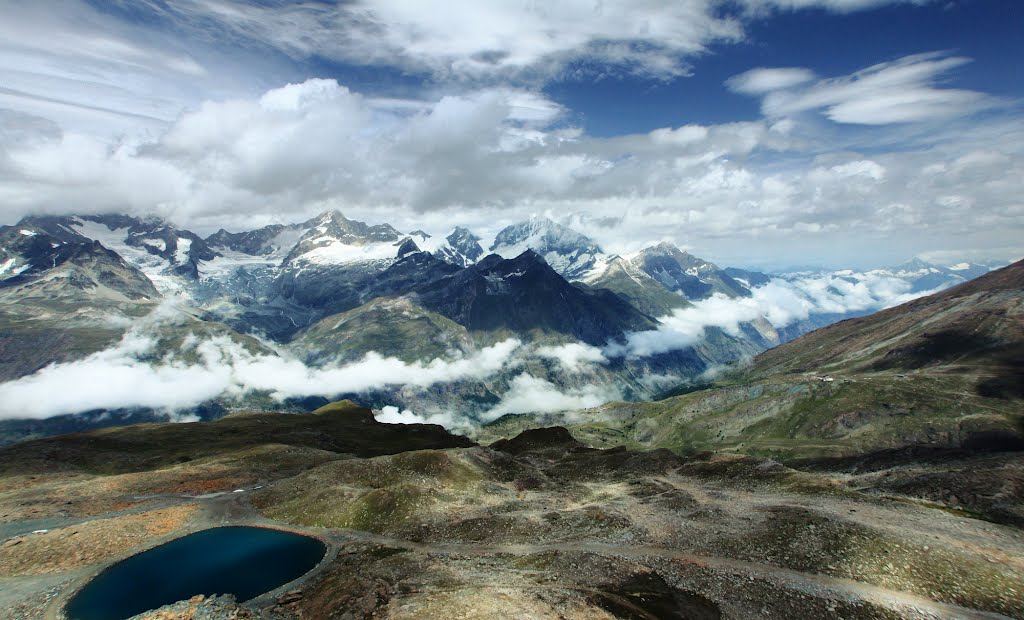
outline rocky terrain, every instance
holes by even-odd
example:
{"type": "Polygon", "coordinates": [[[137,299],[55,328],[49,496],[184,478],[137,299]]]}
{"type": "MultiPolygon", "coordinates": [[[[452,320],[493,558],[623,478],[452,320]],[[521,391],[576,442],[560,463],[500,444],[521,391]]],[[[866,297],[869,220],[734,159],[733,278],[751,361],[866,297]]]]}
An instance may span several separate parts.
{"type": "Polygon", "coordinates": [[[843,475],[797,470],[768,459],[727,453],[681,456],[668,450],[592,449],[561,427],[539,428],[483,446],[431,426],[383,425],[369,411],[346,402],[306,415],[249,414],[189,425],[142,425],[38,440],[0,450],[0,608],[21,618],[57,618],[70,595],[103,567],[131,554],[192,531],[225,524],[262,525],[316,535],[331,546],[326,560],[305,577],[251,601],[238,602],[211,592],[140,616],[146,618],[907,618],[1024,618],[1024,533],[1017,527],[984,520],[898,488],[852,489],[843,475]]]}

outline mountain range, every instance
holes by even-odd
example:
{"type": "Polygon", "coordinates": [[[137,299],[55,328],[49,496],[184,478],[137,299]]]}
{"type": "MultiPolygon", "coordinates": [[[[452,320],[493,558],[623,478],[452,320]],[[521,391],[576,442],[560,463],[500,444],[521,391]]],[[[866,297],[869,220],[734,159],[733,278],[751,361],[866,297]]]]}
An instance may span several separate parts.
{"type": "MultiPolygon", "coordinates": [[[[876,309],[872,306],[817,307],[785,324],[773,324],[763,315],[745,317],[733,326],[708,323],[694,342],[648,355],[624,355],[612,346],[640,333],[660,334],[675,312],[695,311],[714,300],[759,303],[763,287],[823,278],[840,286],[862,287],[868,279],[886,278],[911,295],[957,284],[988,270],[973,263],[944,268],[917,260],[891,269],[862,272],[771,274],[717,266],[668,243],[653,244],[630,256],[608,254],[589,237],[542,217],[503,228],[485,252],[480,236],[458,227],[442,240],[419,230],[406,234],[387,224],[368,225],[331,210],[304,222],[239,232],[218,231],[205,238],[161,220],[123,215],[33,216],[0,230],[0,381],[14,381],[51,365],[84,359],[116,344],[140,318],[169,303],[190,318],[160,327],[169,334],[149,359],[191,360],[179,345],[217,336],[269,355],[298,359],[316,369],[357,362],[374,353],[411,363],[462,359],[511,338],[530,350],[492,374],[437,383],[418,389],[386,382],[364,390],[360,399],[376,406],[392,405],[419,411],[459,410],[495,413],[523,373],[563,392],[601,387],[608,396],[643,400],[717,367],[760,352],[821,325],[876,309]],[[587,364],[565,358],[564,351],[586,351],[587,364]]],[[[202,415],[266,398],[266,393],[220,398],[195,410],[202,415]]],[[[322,385],[308,395],[329,398],[350,394],[322,385]]]]}

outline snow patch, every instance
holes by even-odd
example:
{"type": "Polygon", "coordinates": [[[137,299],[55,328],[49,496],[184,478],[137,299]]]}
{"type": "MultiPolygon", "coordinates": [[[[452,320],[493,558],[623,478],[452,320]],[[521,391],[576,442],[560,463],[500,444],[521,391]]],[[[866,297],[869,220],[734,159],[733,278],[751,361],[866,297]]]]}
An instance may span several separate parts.
{"type": "Polygon", "coordinates": [[[167,247],[166,242],[162,239],[143,239],[143,244],[155,248],[160,252],[165,252],[167,247]]]}
{"type": "Polygon", "coordinates": [[[30,237],[38,235],[37,234],[37,233],[33,231],[26,229],[22,229],[18,232],[22,235],[30,237]]]}
{"type": "Polygon", "coordinates": [[[397,248],[391,243],[373,243],[360,246],[343,243],[332,238],[329,243],[311,250],[299,256],[298,260],[308,263],[320,265],[329,265],[397,258],[397,248]]]}
{"type": "Polygon", "coordinates": [[[188,238],[178,238],[175,256],[175,262],[178,264],[183,264],[188,261],[190,248],[192,243],[192,240],[188,238]]]}

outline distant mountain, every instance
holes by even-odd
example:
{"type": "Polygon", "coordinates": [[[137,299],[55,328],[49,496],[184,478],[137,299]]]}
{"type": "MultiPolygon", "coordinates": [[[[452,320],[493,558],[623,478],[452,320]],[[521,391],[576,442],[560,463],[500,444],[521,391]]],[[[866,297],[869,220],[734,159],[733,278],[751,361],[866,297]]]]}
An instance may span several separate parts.
{"type": "MultiPolygon", "coordinates": [[[[475,354],[494,343],[513,337],[524,343],[513,364],[494,376],[419,389],[394,385],[364,396],[373,402],[425,410],[483,411],[499,402],[522,372],[552,385],[554,389],[600,389],[627,400],[643,399],[739,359],[745,359],[816,327],[850,316],[850,312],[820,313],[778,329],[761,315],[730,329],[708,326],[694,343],[637,358],[610,353],[636,333],[658,328],[663,318],[718,294],[739,299],[767,283],[769,275],[720,267],[664,242],[629,256],[607,256],[593,240],[543,217],[509,227],[500,232],[493,246],[502,253],[486,255],[478,237],[463,227],[438,240],[420,229],[406,234],[387,224],[366,224],[330,210],[304,222],[236,232],[221,230],[204,238],[159,219],[116,215],[26,217],[18,226],[0,228],[0,381],[22,377],[51,363],[77,360],[115,344],[134,321],[167,298],[191,317],[161,336],[153,359],[164,359],[183,344],[225,337],[256,355],[290,355],[316,366],[360,361],[371,352],[415,363],[475,354]],[[561,363],[558,351],[567,345],[598,359],[599,363],[561,363]],[[544,346],[556,352],[538,356],[534,352],[544,346]]],[[[938,273],[950,281],[961,281],[974,267],[941,271],[915,262],[876,276],[922,278],[938,273]]],[[[231,406],[269,404],[268,394],[253,394],[243,404],[226,398],[202,404],[194,412],[203,416],[221,415],[231,406]]],[[[125,419],[150,419],[144,411],[112,412],[125,419]]],[[[856,282],[865,274],[837,272],[826,275],[856,282]]],[[[186,351],[182,359],[195,360],[195,351],[186,351]]],[[[11,434],[38,432],[26,427],[11,434]]],[[[71,428],[64,421],[51,428],[71,428]]]]}
{"type": "Polygon", "coordinates": [[[315,225],[316,219],[301,223],[289,225],[269,225],[255,230],[236,233],[230,233],[223,228],[206,238],[206,243],[212,248],[220,252],[232,251],[252,256],[262,256],[283,259],[295,246],[301,237],[315,225]]]}
{"type": "Polygon", "coordinates": [[[669,289],[642,269],[631,260],[620,257],[611,258],[603,270],[597,270],[584,281],[592,287],[611,290],[641,311],[653,317],[658,317],[670,314],[673,310],[686,307],[690,305],[685,297],[669,289]]]}
{"type": "Polygon", "coordinates": [[[196,280],[199,276],[199,266],[202,262],[212,260],[219,255],[207,245],[206,241],[190,231],[178,229],[158,217],[144,219],[117,214],[62,217],[46,216],[25,218],[18,224],[35,226],[56,237],[62,237],[70,234],[102,243],[105,247],[116,252],[152,278],[158,286],[162,285],[165,291],[175,286],[167,276],[179,276],[188,280],[196,280]]]}
{"type": "Polygon", "coordinates": [[[889,275],[909,282],[912,286],[911,292],[924,292],[944,288],[964,282],[969,278],[954,271],[915,258],[915,259],[888,269],[873,270],[869,273],[884,275],[889,275]]]}
{"type": "Polygon", "coordinates": [[[62,301],[72,304],[115,303],[151,303],[159,299],[159,295],[152,283],[145,275],[101,244],[73,233],[59,231],[54,236],[41,227],[24,220],[20,225],[0,227],[0,289],[5,297],[21,299],[36,298],[51,302],[62,301]]]}
{"type": "Polygon", "coordinates": [[[391,258],[395,256],[396,245],[404,236],[388,224],[370,225],[344,217],[341,213],[335,210],[321,215],[312,221],[312,225],[300,238],[284,260],[284,265],[291,265],[301,263],[315,265],[331,265],[391,258]]]}
{"type": "Polygon", "coordinates": [[[603,345],[611,338],[625,332],[653,328],[655,323],[609,290],[580,288],[566,281],[534,251],[528,250],[513,259],[504,259],[497,255],[490,255],[476,264],[431,284],[414,289],[420,304],[445,316],[470,329],[488,330],[505,329],[522,332],[538,329],[569,335],[589,344],[603,345]]]}
{"type": "Polygon", "coordinates": [[[511,259],[529,249],[537,253],[557,272],[567,279],[572,280],[581,279],[597,266],[604,254],[600,247],[590,238],[546,218],[534,218],[530,220],[507,227],[498,233],[489,251],[511,259]]]}
{"type": "Polygon", "coordinates": [[[656,280],[669,290],[680,294],[689,300],[698,300],[707,298],[716,293],[720,293],[730,297],[745,297],[750,295],[749,289],[737,281],[716,265],[692,255],[669,243],[663,242],[644,249],[631,259],[631,263],[656,280]]]}
{"type": "Polygon", "coordinates": [[[727,267],[723,271],[729,276],[747,288],[753,288],[767,284],[772,279],[771,275],[760,272],[736,268],[727,267]]]}

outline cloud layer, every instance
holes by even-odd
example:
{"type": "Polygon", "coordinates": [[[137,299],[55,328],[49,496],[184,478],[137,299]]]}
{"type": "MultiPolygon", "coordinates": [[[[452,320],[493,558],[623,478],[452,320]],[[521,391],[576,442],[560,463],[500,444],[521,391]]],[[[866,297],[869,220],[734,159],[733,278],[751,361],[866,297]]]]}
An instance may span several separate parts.
{"type": "Polygon", "coordinates": [[[428,387],[436,384],[486,378],[518,362],[514,354],[521,346],[520,340],[510,339],[485,348],[471,356],[409,363],[370,352],[360,361],[340,366],[311,367],[292,357],[252,353],[225,335],[201,341],[188,337],[179,351],[158,352],[158,340],[151,335],[160,323],[175,319],[164,314],[140,322],[115,346],[77,361],[51,365],[29,376],[0,385],[0,418],[41,418],[93,410],[142,407],[170,412],[186,409],[219,397],[240,397],[254,392],[265,393],[277,400],[301,396],[321,395],[329,397],[344,393],[364,392],[389,386],[428,387]],[[151,359],[160,352],[160,360],[151,359]]]}
{"type": "Polygon", "coordinates": [[[780,329],[817,314],[840,314],[881,310],[933,292],[910,293],[911,285],[905,281],[891,276],[868,273],[839,272],[839,273],[783,279],[773,279],[766,285],[753,289],[751,297],[731,298],[718,294],[661,318],[659,329],[629,334],[624,343],[613,343],[604,350],[609,357],[639,358],[693,346],[703,339],[708,328],[719,328],[731,335],[741,335],[741,324],[761,319],[767,320],[773,327],[780,329]]]}
{"type": "Polygon", "coordinates": [[[1023,128],[1018,104],[948,84],[971,67],[963,56],[933,51],[889,60],[841,76],[798,66],[754,68],[727,81],[727,89],[760,99],[763,119],[704,125],[686,122],[637,134],[595,138],[573,124],[581,117],[543,93],[547,83],[613,73],[645,80],[685,80],[693,62],[719,45],[747,40],[748,25],[782,11],[824,10],[843,14],[894,4],[928,4],[923,0],[682,0],[678,2],[453,3],[443,12],[400,1],[304,2],[220,0],[113,2],[102,11],[76,0],[10,3],[0,29],[0,221],[11,223],[28,212],[123,210],[161,215],[204,232],[302,219],[327,208],[340,208],[350,216],[445,236],[453,225],[465,225],[485,237],[534,213],[573,220],[612,252],[627,252],[648,241],[669,240],[724,263],[781,268],[830,251],[833,264],[879,265],[922,252],[1006,248],[1020,252],[1023,128]],[[399,95],[383,98],[319,76],[325,59],[329,68],[363,65],[401,75],[399,95]]]}

